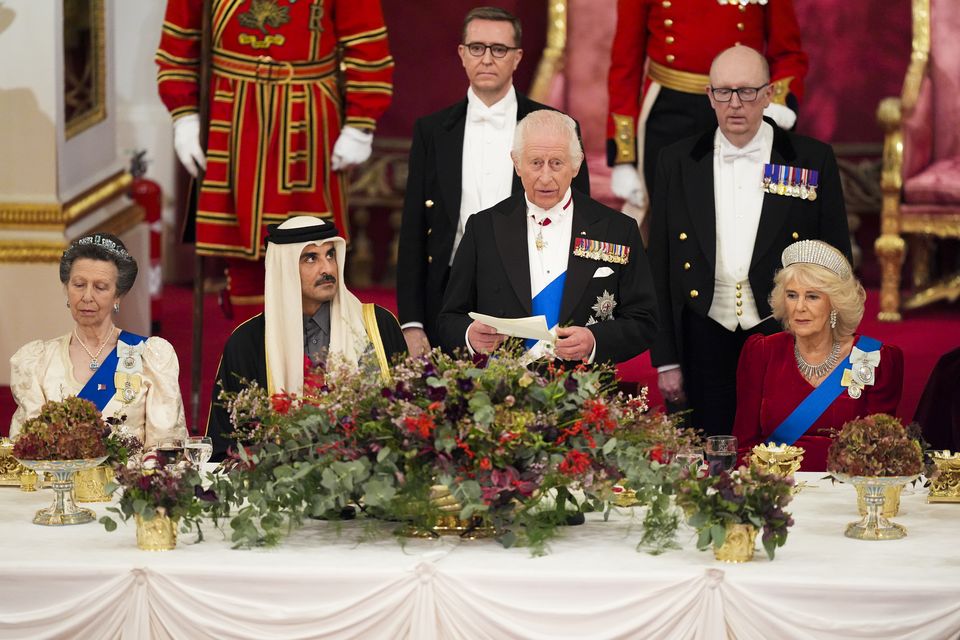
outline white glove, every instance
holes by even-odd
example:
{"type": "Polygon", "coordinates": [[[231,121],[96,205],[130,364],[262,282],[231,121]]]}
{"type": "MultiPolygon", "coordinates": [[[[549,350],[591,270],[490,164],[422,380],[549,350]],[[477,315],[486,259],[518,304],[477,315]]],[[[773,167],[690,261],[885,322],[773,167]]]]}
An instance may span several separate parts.
{"type": "Polygon", "coordinates": [[[787,106],[776,103],[771,103],[764,111],[764,115],[774,120],[779,127],[785,130],[791,130],[797,121],[797,114],[787,106]]]}
{"type": "Polygon", "coordinates": [[[633,165],[627,164],[618,164],[613,167],[611,178],[611,189],[616,196],[623,199],[639,208],[645,208],[647,204],[647,194],[645,186],[637,170],[633,165]]]}
{"type": "Polygon", "coordinates": [[[354,127],[346,126],[342,130],[334,145],[331,161],[331,168],[335,171],[340,171],[362,163],[370,157],[372,150],[373,133],[363,131],[354,127]]]}
{"type": "Polygon", "coordinates": [[[188,114],[174,121],[174,148],[181,163],[190,175],[196,178],[200,172],[206,169],[206,158],[200,142],[200,122],[198,114],[188,114]]]}

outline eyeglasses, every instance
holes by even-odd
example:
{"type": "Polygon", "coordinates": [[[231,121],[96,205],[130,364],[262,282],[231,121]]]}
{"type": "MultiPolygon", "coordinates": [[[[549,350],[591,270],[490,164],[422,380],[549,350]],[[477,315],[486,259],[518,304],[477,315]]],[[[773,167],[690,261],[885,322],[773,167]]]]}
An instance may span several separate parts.
{"type": "Polygon", "coordinates": [[[715,101],[725,103],[731,101],[733,94],[737,94],[741,102],[752,102],[756,100],[761,90],[766,87],[769,83],[765,83],[758,87],[723,88],[711,87],[710,89],[715,101]]]}
{"type": "Polygon", "coordinates": [[[472,56],[477,57],[483,57],[488,48],[494,58],[504,58],[508,52],[519,49],[519,47],[511,47],[501,44],[495,44],[489,45],[481,43],[466,43],[464,45],[472,56]]]}

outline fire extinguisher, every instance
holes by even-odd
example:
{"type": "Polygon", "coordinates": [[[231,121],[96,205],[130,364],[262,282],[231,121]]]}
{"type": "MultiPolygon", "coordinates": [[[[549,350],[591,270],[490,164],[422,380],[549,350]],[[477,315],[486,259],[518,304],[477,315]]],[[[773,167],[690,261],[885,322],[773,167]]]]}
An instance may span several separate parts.
{"type": "Polygon", "coordinates": [[[131,162],[130,172],[134,178],[130,191],[130,197],[144,209],[150,235],[149,255],[150,261],[148,277],[151,306],[151,333],[156,336],[160,331],[160,319],[162,308],[162,276],[161,269],[162,247],[162,192],[158,183],[144,177],[146,170],[145,150],[134,152],[131,162]]]}

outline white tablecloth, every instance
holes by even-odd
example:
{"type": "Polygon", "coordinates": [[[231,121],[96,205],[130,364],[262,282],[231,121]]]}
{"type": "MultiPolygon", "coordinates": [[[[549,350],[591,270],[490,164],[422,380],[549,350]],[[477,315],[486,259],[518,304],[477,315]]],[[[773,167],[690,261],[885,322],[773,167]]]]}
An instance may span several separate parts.
{"type": "Polygon", "coordinates": [[[683,549],[655,557],[634,550],[641,529],[629,510],[607,522],[591,514],[586,525],[567,529],[545,557],[533,558],[526,549],[503,549],[496,541],[410,540],[399,546],[385,524],[357,521],[341,525],[312,521],[275,549],[233,550],[221,533],[208,527],[206,542],[194,545],[187,535],[173,552],[139,552],[132,522],[109,534],[97,523],[66,527],[44,527],[30,524],[34,510],[47,505],[51,492],[23,493],[16,488],[0,487],[0,638],[25,638],[727,638],[960,638],[960,504],[927,505],[923,488],[904,496],[897,522],[908,527],[909,537],[898,541],[862,542],[843,537],[844,525],[857,519],[853,488],[818,479],[823,474],[799,474],[812,483],[791,504],[796,524],[772,564],[759,548],[755,561],[740,565],[717,563],[710,552],[697,552],[690,529],[680,532],[683,549]]]}

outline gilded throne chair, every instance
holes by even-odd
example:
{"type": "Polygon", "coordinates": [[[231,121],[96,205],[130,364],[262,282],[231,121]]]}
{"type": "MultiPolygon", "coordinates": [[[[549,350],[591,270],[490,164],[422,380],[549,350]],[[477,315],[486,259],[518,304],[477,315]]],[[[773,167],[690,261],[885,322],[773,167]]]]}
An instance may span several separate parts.
{"type": "Polygon", "coordinates": [[[913,309],[938,300],[955,301],[960,295],[960,272],[930,282],[930,250],[936,240],[960,238],[960,3],[955,0],[912,0],[913,28],[911,59],[899,98],[886,98],[878,105],[877,118],[885,133],[881,182],[882,193],[881,234],[874,245],[882,270],[879,320],[900,320],[902,266],[908,245],[911,253],[913,291],[902,304],[903,309],[913,309]]]}

